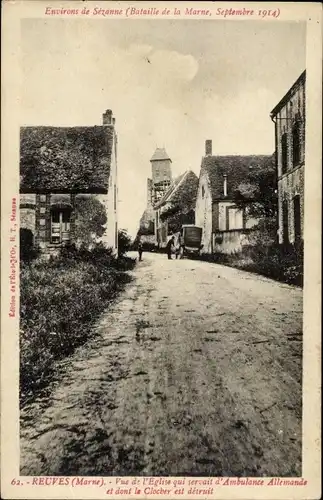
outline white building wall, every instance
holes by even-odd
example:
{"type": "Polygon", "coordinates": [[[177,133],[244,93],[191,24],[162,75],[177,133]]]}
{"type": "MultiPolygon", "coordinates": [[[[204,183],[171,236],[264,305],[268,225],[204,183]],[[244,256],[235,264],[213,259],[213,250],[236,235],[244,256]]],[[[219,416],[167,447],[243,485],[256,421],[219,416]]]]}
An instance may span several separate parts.
{"type": "Polygon", "coordinates": [[[212,198],[209,179],[206,172],[202,172],[200,176],[197,197],[195,213],[195,222],[197,226],[202,227],[202,253],[212,253],[212,198]]]}
{"type": "Polygon", "coordinates": [[[117,154],[116,136],[115,136],[112,150],[110,171],[109,178],[109,186],[107,195],[98,195],[98,199],[106,206],[107,214],[107,219],[106,230],[101,239],[106,246],[112,248],[117,255],[118,227],[118,199],[117,154]]]}

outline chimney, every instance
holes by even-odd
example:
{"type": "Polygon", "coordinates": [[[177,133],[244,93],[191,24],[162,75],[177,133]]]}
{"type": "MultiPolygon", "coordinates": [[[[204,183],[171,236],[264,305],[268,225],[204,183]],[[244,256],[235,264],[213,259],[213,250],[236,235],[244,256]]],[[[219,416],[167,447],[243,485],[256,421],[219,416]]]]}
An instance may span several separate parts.
{"type": "Polygon", "coordinates": [[[224,176],[223,190],[223,194],[225,198],[227,195],[227,174],[224,174],[223,178],[224,176]]]}
{"type": "Polygon", "coordinates": [[[106,110],[104,114],[103,112],[103,125],[114,125],[115,120],[112,116],[112,110],[108,109],[110,110],[106,110]]]}
{"type": "Polygon", "coordinates": [[[212,140],[206,140],[205,143],[205,156],[212,156],[212,140]]]}

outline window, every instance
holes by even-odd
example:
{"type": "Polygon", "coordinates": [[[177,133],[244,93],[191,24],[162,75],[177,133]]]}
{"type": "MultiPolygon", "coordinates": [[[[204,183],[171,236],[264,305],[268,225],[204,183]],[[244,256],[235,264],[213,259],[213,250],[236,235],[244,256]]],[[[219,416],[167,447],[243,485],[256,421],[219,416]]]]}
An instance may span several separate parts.
{"type": "Polygon", "coordinates": [[[281,143],[282,155],[281,159],[282,165],[282,174],[286,173],[287,169],[287,136],[286,132],[282,135],[281,139],[281,143]]]}
{"type": "Polygon", "coordinates": [[[283,243],[286,244],[289,242],[288,225],[288,203],[285,199],[285,201],[283,201],[283,243]]]}
{"type": "Polygon", "coordinates": [[[51,213],[51,243],[56,244],[60,244],[65,243],[70,241],[70,217],[71,211],[67,209],[53,209],[51,213]]]}
{"type": "Polygon", "coordinates": [[[202,187],[202,198],[204,198],[205,194],[205,189],[203,185],[202,187]]]}
{"type": "Polygon", "coordinates": [[[298,195],[294,197],[294,230],[295,242],[300,240],[301,236],[301,219],[300,200],[300,196],[298,195]]]}
{"type": "Polygon", "coordinates": [[[298,119],[297,120],[293,126],[292,132],[293,144],[293,166],[297,166],[300,162],[300,123],[298,119]]]}
{"type": "Polygon", "coordinates": [[[243,211],[236,208],[228,208],[227,217],[227,229],[231,230],[238,229],[242,229],[243,227],[243,211]]]}

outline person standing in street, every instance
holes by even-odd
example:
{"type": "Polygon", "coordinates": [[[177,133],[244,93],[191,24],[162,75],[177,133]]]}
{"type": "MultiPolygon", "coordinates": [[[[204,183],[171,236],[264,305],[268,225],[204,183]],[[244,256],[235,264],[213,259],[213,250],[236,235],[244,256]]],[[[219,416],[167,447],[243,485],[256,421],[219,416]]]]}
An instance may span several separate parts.
{"type": "Polygon", "coordinates": [[[138,247],[139,261],[142,261],[143,247],[142,242],[139,242],[138,247]]]}
{"type": "Polygon", "coordinates": [[[174,249],[174,236],[172,236],[170,240],[168,242],[166,246],[166,248],[168,259],[169,261],[172,257],[171,256],[174,249]]]}

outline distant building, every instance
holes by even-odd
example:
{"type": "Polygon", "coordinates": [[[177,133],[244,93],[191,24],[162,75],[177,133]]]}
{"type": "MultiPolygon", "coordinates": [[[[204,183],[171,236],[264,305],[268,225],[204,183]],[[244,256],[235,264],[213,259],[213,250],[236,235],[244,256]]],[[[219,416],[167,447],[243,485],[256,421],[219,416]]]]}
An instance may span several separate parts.
{"type": "Polygon", "coordinates": [[[304,223],[304,178],[305,156],[305,124],[306,120],[305,109],[306,71],[304,71],[297,80],[271,112],[271,117],[275,124],[276,156],[276,161],[278,180],[278,233],[279,243],[283,244],[294,243],[298,240],[303,239],[304,223]]]}
{"type": "Polygon", "coordinates": [[[187,171],[175,179],[160,201],[154,205],[155,217],[155,239],[158,247],[165,247],[170,235],[180,231],[182,224],[194,224],[195,220],[195,209],[198,184],[198,179],[195,173],[191,171],[187,171]]]}
{"type": "Polygon", "coordinates": [[[63,245],[70,243],[84,243],[89,245],[95,240],[100,240],[117,254],[118,240],[117,199],[118,194],[117,177],[117,135],[115,129],[115,120],[110,109],[103,114],[103,125],[88,127],[59,127],[43,126],[21,127],[20,134],[20,217],[21,241],[28,241],[40,247],[44,254],[56,254],[63,245]]]}
{"type": "Polygon", "coordinates": [[[232,156],[213,156],[212,151],[212,140],[207,140],[205,146],[205,155],[202,159],[197,196],[195,215],[195,224],[203,229],[202,236],[202,253],[211,253],[215,252],[232,253],[241,250],[243,244],[248,243],[248,234],[258,221],[247,216],[248,204],[243,209],[236,207],[235,194],[247,180],[251,169],[263,168],[267,163],[269,169],[274,157],[268,155],[232,156]]]}
{"type": "Polygon", "coordinates": [[[148,205],[155,205],[164,195],[170,186],[172,181],[172,176],[171,167],[172,161],[164,148],[157,148],[150,161],[151,163],[152,175],[152,179],[147,179],[148,205]]]}
{"type": "Polygon", "coordinates": [[[164,148],[157,148],[150,160],[152,176],[147,179],[147,206],[140,220],[138,236],[140,236],[143,244],[155,245],[157,243],[156,239],[155,222],[155,214],[154,205],[160,201],[169,188],[172,182],[172,174],[171,167],[172,161],[164,148]]]}

